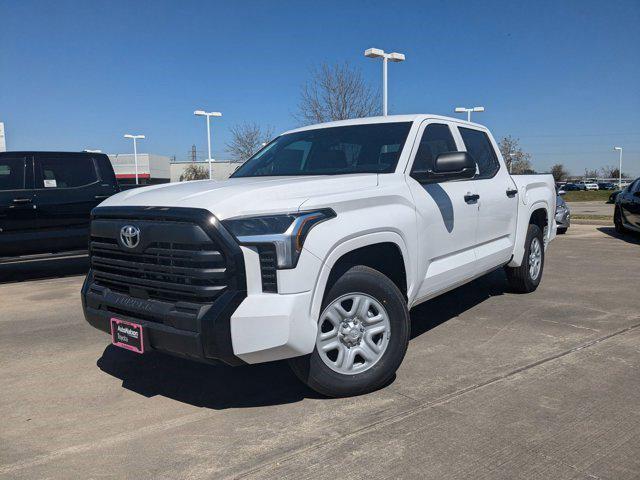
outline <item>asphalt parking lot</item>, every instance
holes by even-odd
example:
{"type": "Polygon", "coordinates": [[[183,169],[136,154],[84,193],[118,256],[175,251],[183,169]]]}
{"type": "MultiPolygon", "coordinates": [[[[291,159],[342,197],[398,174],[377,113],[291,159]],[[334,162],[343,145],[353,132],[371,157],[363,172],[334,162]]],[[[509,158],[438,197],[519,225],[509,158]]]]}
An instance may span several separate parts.
{"type": "Polygon", "coordinates": [[[303,387],[283,363],[234,368],[206,366],[159,355],[140,356],[108,345],[108,337],[84,323],[79,300],[83,263],[67,267],[31,266],[16,274],[0,268],[0,415],[0,478],[369,478],[640,479],[640,242],[637,237],[618,237],[610,227],[575,225],[549,248],[542,286],[532,295],[507,294],[502,272],[493,273],[417,308],[412,312],[413,336],[405,361],[392,384],[380,391],[358,398],[324,399],[303,387]]]}
{"type": "Polygon", "coordinates": [[[609,216],[613,220],[614,204],[609,204],[602,201],[583,201],[579,202],[567,202],[573,215],[585,215],[590,216],[594,215],[599,216],[609,216]]]}

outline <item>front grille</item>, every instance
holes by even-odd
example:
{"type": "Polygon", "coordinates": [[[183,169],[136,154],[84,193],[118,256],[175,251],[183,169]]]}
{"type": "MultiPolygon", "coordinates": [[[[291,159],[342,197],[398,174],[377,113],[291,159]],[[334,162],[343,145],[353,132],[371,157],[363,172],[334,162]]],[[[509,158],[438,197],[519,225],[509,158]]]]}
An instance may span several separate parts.
{"type": "Polygon", "coordinates": [[[91,265],[95,284],[108,288],[113,291],[142,299],[149,299],[172,302],[212,303],[228,286],[228,271],[224,254],[216,244],[196,225],[173,222],[137,222],[129,220],[116,221],[112,220],[106,221],[101,224],[99,220],[93,222],[90,243],[91,265]],[[142,234],[148,233],[145,243],[136,249],[127,249],[118,240],[120,227],[129,223],[136,223],[141,226],[142,234]],[[180,241],[164,241],[176,239],[180,241]]]}

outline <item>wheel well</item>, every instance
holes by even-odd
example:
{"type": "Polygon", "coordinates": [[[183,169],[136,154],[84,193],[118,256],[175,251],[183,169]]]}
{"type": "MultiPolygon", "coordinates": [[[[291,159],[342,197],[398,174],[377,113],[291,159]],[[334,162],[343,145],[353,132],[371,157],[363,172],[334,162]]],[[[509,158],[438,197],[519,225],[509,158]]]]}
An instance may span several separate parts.
{"type": "Polygon", "coordinates": [[[407,297],[407,285],[406,274],[403,256],[398,246],[395,243],[385,242],[362,247],[346,253],[341,257],[338,260],[333,266],[325,288],[325,294],[337,280],[341,276],[350,268],[357,265],[363,265],[374,269],[380,272],[392,280],[405,297],[407,297]]]}
{"type": "Polygon", "coordinates": [[[529,224],[534,224],[538,226],[540,230],[544,232],[546,226],[548,226],[548,219],[547,212],[545,208],[540,208],[532,212],[529,222],[529,224]]]}

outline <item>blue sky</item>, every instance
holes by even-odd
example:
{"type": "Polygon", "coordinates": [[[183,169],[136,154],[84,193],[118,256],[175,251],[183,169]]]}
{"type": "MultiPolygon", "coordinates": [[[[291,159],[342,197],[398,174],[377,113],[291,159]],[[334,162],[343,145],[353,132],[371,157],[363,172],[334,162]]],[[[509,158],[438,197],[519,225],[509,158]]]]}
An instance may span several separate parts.
{"type": "Polygon", "coordinates": [[[214,155],[225,158],[224,144],[229,138],[228,127],[246,120],[272,126],[277,132],[292,128],[301,84],[309,77],[309,69],[321,62],[351,62],[376,89],[380,86],[381,64],[361,55],[368,46],[406,53],[407,62],[390,65],[390,113],[427,112],[450,115],[456,105],[484,105],[487,111],[473,118],[491,128],[497,138],[510,133],[518,137],[540,171],[559,161],[574,173],[618,162],[613,144],[624,146],[624,171],[640,176],[640,1],[622,1],[462,2],[446,1],[388,2],[168,1],[46,1],[0,0],[0,120],[5,122],[9,149],[77,150],[96,147],[106,152],[129,152],[131,145],[121,137],[125,132],[147,134],[140,150],[186,158],[192,143],[204,152],[206,141],[205,121],[191,114],[197,108],[222,111],[224,116],[213,123],[214,155]]]}

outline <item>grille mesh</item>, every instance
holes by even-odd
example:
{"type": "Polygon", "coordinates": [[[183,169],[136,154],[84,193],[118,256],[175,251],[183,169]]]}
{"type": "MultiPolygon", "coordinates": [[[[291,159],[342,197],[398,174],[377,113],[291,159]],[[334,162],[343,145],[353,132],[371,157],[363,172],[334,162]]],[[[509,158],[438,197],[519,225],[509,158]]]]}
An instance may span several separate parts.
{"type": "Polygon", "coordinates": [[[184,301],[202,303],[211,303],[227,286],[227,271],[224,257],[214,243],[188,243],[152,242],[142,251],[125,251],[114,238],[92,236],[90,243],[91,263],[95,283],[115,291],[140,298],[173,302],[184,301]]]}
{"type": "Polygon", "coordinates": [[[257,247],[258,249],[260,262],[262,286],[263,292],[272,293],[277,293],[278,289],[277,282],[277,260],[275,248],[273,245],[261,245],[257,247]]]}

